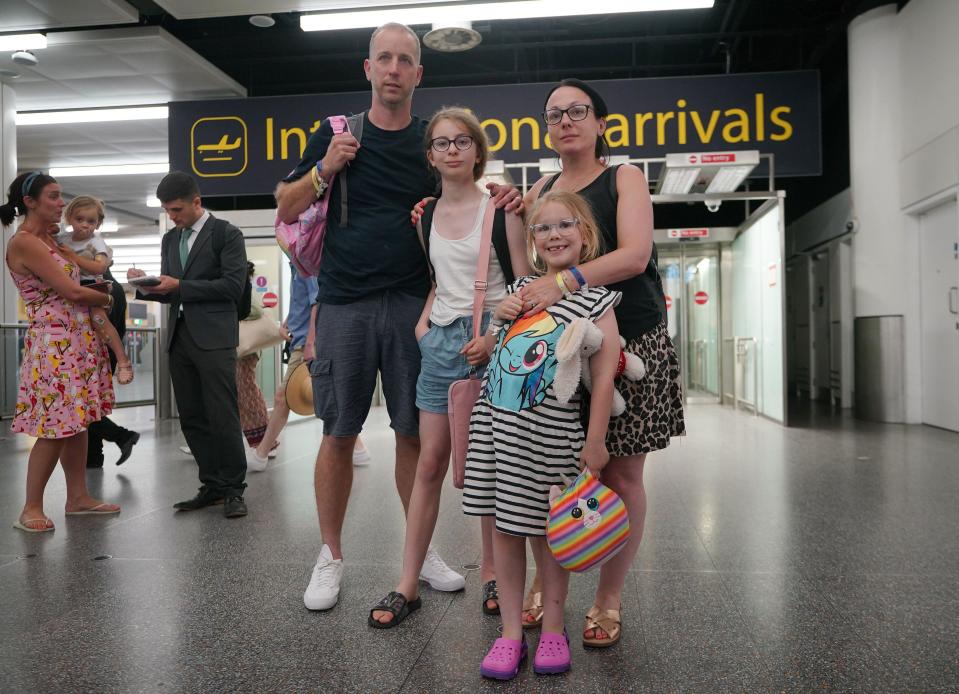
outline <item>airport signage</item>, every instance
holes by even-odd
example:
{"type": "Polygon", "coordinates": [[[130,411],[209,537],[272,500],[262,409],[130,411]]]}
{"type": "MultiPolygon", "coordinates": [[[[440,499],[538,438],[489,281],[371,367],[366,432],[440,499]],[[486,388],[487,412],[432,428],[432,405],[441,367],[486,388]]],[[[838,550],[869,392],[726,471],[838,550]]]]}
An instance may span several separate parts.
{"type": "MultiPolygon", "coordinates": [[[[667,78],[591,81],[609,105],[606,138],[612,154],[651,159],[677,153],[699,154],[707,150],[711,157],[732,156],[721,152],[751,149],[775,155],[776,176],[812,176],[821,174],[821,138],[819,76],[817,71],[778,72],[667,78]]],[[[204,196],[272,194],[276,183],[298,163],[309,137],[329,115],[358,113],[370,106],[370,92],[356,92],[170,103],[169,146],[171,168],[191,172],[199,178],[204,196]]],[[[541,115],[546,96],[554,83],[525,84],[418,89],[413,97],[414,113],[425,118],[446,104],[468,107],[478,116],[488,136],[493,158],[509,163],[532,162],[554,155],[541,115]]],[[[753,175],[765,175],[764,164],[753,175]]]]}
{"type": "Polygon", "coordinates": [[[668,238],[675,239],[694,239],[709,238],[709,228],[683,228],[681,229],[668,229],[667,234],[668,238]]]}

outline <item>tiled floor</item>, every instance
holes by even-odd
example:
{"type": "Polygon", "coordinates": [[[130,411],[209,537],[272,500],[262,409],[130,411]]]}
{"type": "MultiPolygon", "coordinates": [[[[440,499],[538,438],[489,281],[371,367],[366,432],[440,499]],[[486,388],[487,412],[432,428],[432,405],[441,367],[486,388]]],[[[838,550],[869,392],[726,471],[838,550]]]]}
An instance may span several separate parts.
{"type": "MultiPolygon", "coordinates": [[[[959,691],[959,434],[918,426],[876,425],[849,418],[797,418],[807,426],[789,429],[717,406],[696,406],[688,414],[689,436],[649,460],[646,474],[649,502],[647,533],[624,596],[625,633],[621,645],[602,653],[573,648],[574,670],[566,676],[539,679],[527,667],[511,685],[483,682],[478,663],[496,633],[497,619],[480,615],[480,577],[469,571],[466,593],[451,595],[423,589],[424,608],[393,631],[374,631],[365,626],[368,608],[395,584],[403,534],[402,511],[392,486],[391,438],[382,409],[374,409],[364,435],[375,462],[357,471],[346,531],[347,562],[340,604],[326,614],[305,611],[301,597],[319,546],[311,482],[319,426],[312,420],[300,420],[285,431],[279,457],[267,472],[249,477],[249,517],[228,522],[216,509],[176,515],[170,506],[196,490],[195,464],[179,452],[176,424],[154,425],[147,410],[121,412],[120,419],[144,433],[129,463],[89,474],[93,490],[124,505],[119,518],[63,518],[63,477],[57,472],[48,489],[47,511],[58,525],[55,533],[33,537],[9,528],[21,504],[28,439],[0,437],[0,690],[7,692],[473,692],[477,691],[678,692],[959,691]]],[[[478,561],[478,528],[460,513],[457,492],[446,488],[435,544],[452,566],[478,561]]],[[[567,613],[574,641],[596,577],[574,575],[567,613]]]]}

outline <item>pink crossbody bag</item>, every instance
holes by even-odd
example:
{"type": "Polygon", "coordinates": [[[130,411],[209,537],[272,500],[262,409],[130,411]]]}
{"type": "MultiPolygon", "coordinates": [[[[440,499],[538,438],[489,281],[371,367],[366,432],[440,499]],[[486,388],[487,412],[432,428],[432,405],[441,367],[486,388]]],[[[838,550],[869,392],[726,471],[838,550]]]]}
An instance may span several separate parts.
{"type": "MultiPolygon", "coordinates": [[[[464,489],[466,463],[469,435],[469,423],[472,410],[480,395],[482,382],[474,372],[466,379],[457,380],[451,384],[448,393],[448,414],[450,427],[453,468],[453,485],[458,489],[464,489]]],[[[480,335],[486,293],[493,220],[495,209],[492,199],[488,204],[483,221],[477,269],[474,286],[473,321],[473,338],[477,339],[480,335]]]]}

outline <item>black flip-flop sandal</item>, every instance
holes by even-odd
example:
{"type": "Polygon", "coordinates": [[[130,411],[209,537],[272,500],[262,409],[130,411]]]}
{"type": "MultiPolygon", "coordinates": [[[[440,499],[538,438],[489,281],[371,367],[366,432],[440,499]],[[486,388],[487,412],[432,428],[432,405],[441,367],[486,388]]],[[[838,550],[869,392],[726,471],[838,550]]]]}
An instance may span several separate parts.
{"type": "Polygon", "coordinates": [[[373,628],[384,629],[395,627],[405,619],[408,615],[421,607],[423,601],[418,597],[410,602],[402,593],[392,591],[371,609],[368,619],[368,625],[373,628]],[[373,617],[373,611],[385,611],[393,614],[393,619],[385,623],[380,622],[373,617]]]}
{"type": "Polygon", "coordinates": [[[483,601],[482,603],[483,613],[487,615],[500,615],[499,598],[496,580],[494,579],[485,583],[483,587],[483,601]],[[495,600],[498,605],[494,608],[489,608],[487,603],[491,600],[495,600]]]}

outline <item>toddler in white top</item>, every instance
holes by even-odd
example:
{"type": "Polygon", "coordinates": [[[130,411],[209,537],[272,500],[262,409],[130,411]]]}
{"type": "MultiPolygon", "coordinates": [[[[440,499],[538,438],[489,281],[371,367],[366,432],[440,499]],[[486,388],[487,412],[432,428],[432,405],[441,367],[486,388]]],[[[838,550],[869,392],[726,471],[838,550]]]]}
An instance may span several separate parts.
{"type": "MultiPolygon", "coordinates": [[[[90,196],[77,196],[68,205],[64,214],[67,224],[72,225],[72,231],[68,237],[60,241],[59,252],[65,259],[76,264],[80,271],[81,284],[88,285],[103,281],[103,275],[112,263],[112,251],[96,232],[104,220],[105,210],[103,202],[90,196]]],[[[129,384],[133,379],[133,367],[124,350],[120,336],[103,307],[89,307],[94,328],[99,336],[105,341],[117,360],[117,379],[120,384],[129,384]]]]}

